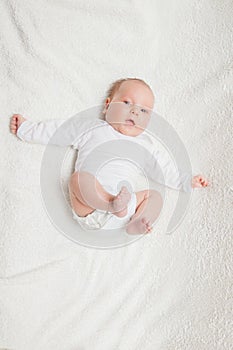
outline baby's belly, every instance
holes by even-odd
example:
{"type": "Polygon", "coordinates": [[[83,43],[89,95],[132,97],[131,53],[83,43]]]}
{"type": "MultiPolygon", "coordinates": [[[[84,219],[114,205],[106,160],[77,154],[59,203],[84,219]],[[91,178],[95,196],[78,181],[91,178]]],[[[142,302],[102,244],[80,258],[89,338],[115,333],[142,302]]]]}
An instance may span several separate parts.
{"type": "Polygon", "coordinates": [[[122,186],[127,186],[128,189],[133,192],[135,191],[135,185],[132,179],[131,179],[112,177],[110,180],[109,177],[106,181],[106,178],[103,176],[97,176],[97,179],[106,191],[114,195],[118,194],[122,186]]]}
{"type": "Polygon", "coordinates": [[[134,192],[137,175],[139,174],[139,170],[136,165],[129,161],[125,160],[112,160],[103,166],[99,168],[97,172],[96,177],[105,189],[107,191],[114,195],[119,193],[121,186],[125,185],[134,192]]]}
{"type": "Polygon", "coordinates": [[[79,171],[86,171],[90,173],[97,178],[97,179],[107,192],[111,193],[111,194],[115,195],[119,193],[120,189],[123,185],[127,186],[129,190],[135,191],[135,187],[137,176],[141,173],[140,169],[135,163],[128,160],[114,159],[102,164],[98,167],[92,168],[91,166],[79,167],[79,171]]]}

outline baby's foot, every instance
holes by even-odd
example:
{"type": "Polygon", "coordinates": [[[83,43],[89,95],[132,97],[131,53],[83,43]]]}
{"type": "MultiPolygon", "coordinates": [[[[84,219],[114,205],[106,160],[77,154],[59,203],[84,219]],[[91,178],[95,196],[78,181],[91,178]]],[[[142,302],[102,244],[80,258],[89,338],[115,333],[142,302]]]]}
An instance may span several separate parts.
{"type": "Polygon", "coordinates": [[[109,211],[113,213],[115,215],[119,217],[124,217],[127,213],[128,209],[127,206],[131,198],[131,195],[127,188],[128,187],[123,186],[121,189],[121,190],[113,200],[109,204],[109,211]]]}
{"type": "Polygon", "coordinates": [[[19,114],[14,114],[11,118],[10,125],[10,129],[11,133],[16,134],[19,127],[26,119],[21,115],[19,114]]]}
{"type": "Polygon", "coordinates": [[[138,217],[140,218],[132,219],[131,219],[129,223],[126,226],[126,232],[129,234],[146,234],[151,232],[152,230],[151,221],[146,219],[145,217],[138,217]]]}

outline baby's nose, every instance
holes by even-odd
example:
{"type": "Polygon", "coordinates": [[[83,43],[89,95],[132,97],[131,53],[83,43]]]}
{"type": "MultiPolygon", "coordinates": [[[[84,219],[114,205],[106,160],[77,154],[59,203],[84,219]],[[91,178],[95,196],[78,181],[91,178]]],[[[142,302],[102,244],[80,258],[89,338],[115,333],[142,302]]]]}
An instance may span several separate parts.
{"type": "Polygon", "coordinates": [[[135,106],[133,106],[131,110],[131,113],[138,115],[139,113],[138,108],[135,106]]]}

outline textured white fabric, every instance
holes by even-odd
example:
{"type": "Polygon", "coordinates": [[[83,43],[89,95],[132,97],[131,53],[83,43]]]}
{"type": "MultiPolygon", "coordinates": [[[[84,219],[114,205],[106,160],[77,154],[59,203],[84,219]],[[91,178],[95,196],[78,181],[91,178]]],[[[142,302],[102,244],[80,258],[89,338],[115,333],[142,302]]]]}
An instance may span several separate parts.
{"type": "MultiPolygon", "coordinates": [[[[232,208],[232,99],[232,1],[179,0],[175,1],[87,1],[1,0],[0,5],[1,52],[0,63],[1,89],[0,148],[0,189],[1,199],[0,222],[0,277],[0,348],[23,350],[200,350],[230,350],[232,341],[231,322],[232,241],[231,236],[233,223],[232,208]],[[24,143],[9,133],[9,119],[13,113],[20,113],[33,121],[65,118],[86,108],[100,104],[110,83],[118,78],[135,76],[146,80],[154,90],[156,98],[156,109],[176,130],[189,152],[194,174],[203,173],[211,181],[211,187],[193,191],[192,201],[183,222],[172,235],[164,235],[167,223],[172,214],[177,191],[170,190],[156,232],[120,249],[96,250],[76,245],[61,235],[51,223],[44,210],[40,194],[40,170],[45,146],[24,143]]],[[[62,175],[66,186],[73,164],[62,175]]],[[[72,151],[69,160],[73,161],[72,151]]]]}

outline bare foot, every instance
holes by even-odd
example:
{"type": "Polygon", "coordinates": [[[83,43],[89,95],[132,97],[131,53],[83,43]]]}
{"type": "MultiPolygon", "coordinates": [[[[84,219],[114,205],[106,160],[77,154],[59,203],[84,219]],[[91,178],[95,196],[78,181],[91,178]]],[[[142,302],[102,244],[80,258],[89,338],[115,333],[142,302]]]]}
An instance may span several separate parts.
{"type": "Polygon", "coordinates": [[[126,226],[126,232],[130,234],[146,234],[151,232],[152,230],[151,221],[146,219],[145,217],[138,217],[140,218],[131,219],[129,223],[126,226]]]}
{"type": "Polygon", "coordinates": [[[127,206],[131,198],[131,195],[127,188],[128,187],[123,186],[121,189],[121,190],[113,200],[113,201],[110,202],[109,207],[109,211],[113,213],[115,215],[119,217],[124,217],[127,213],[128,209],[127,206]]]}
{"type": "Polygon", "coordinates": [[[10,125],[10,129],[11,133],[16,134],[19,127],[26,119],[21,115],[19,114],[14,114],[11,118],[10,125]]]}

